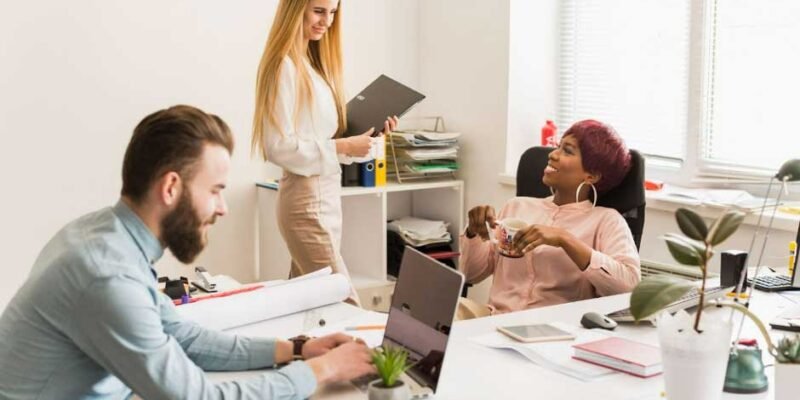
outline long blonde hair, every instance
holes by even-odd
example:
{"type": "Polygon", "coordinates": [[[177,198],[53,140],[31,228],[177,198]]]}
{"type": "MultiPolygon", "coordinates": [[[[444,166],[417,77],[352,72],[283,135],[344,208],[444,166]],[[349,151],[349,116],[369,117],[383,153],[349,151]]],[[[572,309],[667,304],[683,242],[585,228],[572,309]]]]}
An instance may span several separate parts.
{"type": "Polygon", "coordinates": [[[298,110],[310,106],[313,98],[311,76],[302,58],[308,57],[311,65],[326,81],[332,92],[338,115],[338,129],[335,137],[340,137],[346,128],[346,112],[345,108],[340,37],[341,1],[333,22],[320,41],[308,41],[307,48],[303,36],[303,26],[304,12],[310,0],[281,0],[277,9],[267,42],[259,65],[256,86],[256,99],[251,150],[257,152],[266,160],[265,137],[266,123],[278,128],[281,134],[285,134],[279,125],[275,113],[275,104],[278,92],[278,85],[283,59],[288,56],[297,68],[297,86],[298,90],[293,119],[296,125],[298,110]]]}

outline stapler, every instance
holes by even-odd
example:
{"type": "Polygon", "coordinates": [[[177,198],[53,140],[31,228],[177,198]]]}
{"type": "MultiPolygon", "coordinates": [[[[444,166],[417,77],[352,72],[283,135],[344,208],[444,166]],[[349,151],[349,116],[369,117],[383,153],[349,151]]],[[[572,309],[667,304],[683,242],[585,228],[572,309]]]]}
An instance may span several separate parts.
{"type": "Polygon", "coordinates": [[[195,270],[198,279],[192,281],[192,284],[201,290],[205,291],[210,293],[217,292],[216,284],[211,281],[211,277],[207,270],[201,266],[196,266],[195,270]]]}

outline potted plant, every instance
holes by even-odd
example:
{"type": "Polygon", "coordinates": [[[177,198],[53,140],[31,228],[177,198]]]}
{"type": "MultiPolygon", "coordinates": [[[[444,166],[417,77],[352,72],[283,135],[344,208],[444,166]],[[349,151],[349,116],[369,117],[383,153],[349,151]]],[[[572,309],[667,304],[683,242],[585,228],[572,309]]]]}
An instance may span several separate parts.
{"type": "Polygon", "coordinates": [[[700,216],[688,209],[682,208],[676,211],[676,219],[680,229],[685,236],[669,233],[664,236],[668,249],[675,260],[682,264],[701,268],[702,280],[700,288],[685,280],[661,276],[646,279],[639,283],[630,297],[630,311],[637,321],[650,317],[691,290],[699,290],[696,314],[692,318],[684,311],[680,311],[673,316],[663,312],[656,320],[662,357],[666,393],[669,398],[688,400],[694,399],[703,400],[717,399],[721,396],[730,349],[731,321],[723,319],[722,312],[702,318],[705,307],[713,306],[731,307],[743,313],[753,320],[766,339],[769,353],[774,354],[774,348],[762,322],[743,305],[730,301],[706,302],[705,295],[706,280],[708,273],[708,263],[713,254],[713,247],[723,242],[737,230],[744,217],[742,212],[731,210],[726,211],[708,227],[700,216]]]}
{"type": "Polygon", "coordinates": [[[796,399],[800,389],[800,380],[797,379],[800,377],[800,333],[793,336],[789,336],[785,337],[779,341],[775,349],[776,364],[775,368],[774,391],[776,400],[783,400],[796,399]]]}
{"type": "Polygon", "coordinates": [[[373,381],[369,384],[368,393],[369,400],[407,400],[410,396],[410,392],[408,387],[399,377],[412,366],[408,362],[408,352],[400,347],[382,346],[373,350],[372,356],[372,360],[381,379],[373,381]]]}

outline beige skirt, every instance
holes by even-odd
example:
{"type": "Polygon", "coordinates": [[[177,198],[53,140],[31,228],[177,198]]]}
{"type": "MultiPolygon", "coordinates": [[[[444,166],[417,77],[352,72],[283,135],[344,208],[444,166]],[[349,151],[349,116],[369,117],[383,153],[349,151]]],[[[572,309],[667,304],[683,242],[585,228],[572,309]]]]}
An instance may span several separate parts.
{"type": "Polygon", "coordinates": [[[348,270],[340,253],[342,225],[341,190],[341,174],[305,177],[285,171],[279,185],[276,218],[280,232],[286,243],[292,258],[290,276],[300,276],[330,266],[334,272],[342,273],[350,279],[348,270]]]}

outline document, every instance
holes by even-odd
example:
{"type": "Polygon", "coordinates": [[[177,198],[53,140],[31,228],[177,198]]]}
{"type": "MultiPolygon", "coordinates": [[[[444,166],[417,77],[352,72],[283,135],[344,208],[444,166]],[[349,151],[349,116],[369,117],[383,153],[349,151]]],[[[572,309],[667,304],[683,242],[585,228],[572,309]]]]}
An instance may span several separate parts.
{"type": "Polygon", "coordinates": [[[328,269],[290,280],[270,281],[261,283],[264,287],[253,291],[181,305],[176,308],[178,314],[207,328],[222,330],[245,325],[342,301],[350,295],[350,284],[346,277],[340,274],[334,274],[328,269]]]}
{"type": "Polygon", "coordinates": [[[362,314],[352,318],[343,321],[317,328],[307,332],[306,334],[313,337],[317,337],[340,332],[363,340],[371,349],[381,345],[383,340],[388,314],[371,311],[367,311],[362,314]]]}
{"type": "Polygon", "coordinates": [[[584,343],[608,337],[608,335],[602,333],[580,329],[563,324],[554,323],[553,325],[563,330],[573,333],[577,338],[573,341],[542,342],[536,343],[522,343],[514,340],[498,332],[493,332],[470,339],[477,344],[496,349],[508,349],[516,351],[537,365],[583,381],[591,381],[618,373],[607,368],[587,363],[577,360],[572,357],[574,353],[572,346],[578,343],[584,343]]]}

